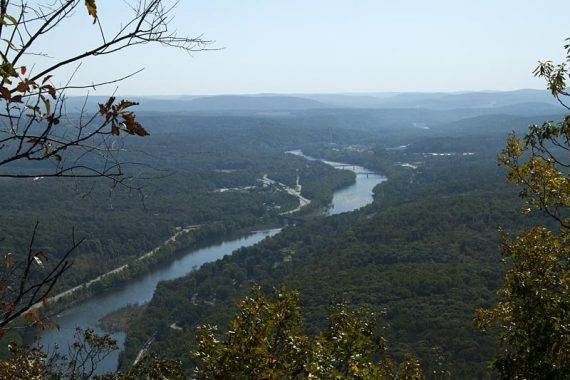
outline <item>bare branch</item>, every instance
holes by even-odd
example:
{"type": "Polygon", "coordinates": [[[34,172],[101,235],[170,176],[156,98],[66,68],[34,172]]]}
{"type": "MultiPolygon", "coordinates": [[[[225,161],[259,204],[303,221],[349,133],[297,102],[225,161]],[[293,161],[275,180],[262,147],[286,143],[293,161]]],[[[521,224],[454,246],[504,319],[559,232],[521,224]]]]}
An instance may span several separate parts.
{"type": "Polygon", "coordinates": [[[31,275],[32,269],[39,261],[40,252],[34,252],[34,244],[39,222],[36,222],[29,245],[27,256],[22,273],[14,272],[13,274],[16,278],[12,280],[8,279],[7,282],[16,281],[20,284],[12,297],[3,296],[2,301],[2,311],[0,315],[0,329],[4,329],[11,322],[22,315],[31,311],[34,305],[42,302],[48,298],[53,288],[59,279],[71,266],[71,262],[68,260],[70,255],[82,242],[82,240],[78,242],[73,241],[72,247],[60,258],[49,272],[34,280],[31,275]]]}

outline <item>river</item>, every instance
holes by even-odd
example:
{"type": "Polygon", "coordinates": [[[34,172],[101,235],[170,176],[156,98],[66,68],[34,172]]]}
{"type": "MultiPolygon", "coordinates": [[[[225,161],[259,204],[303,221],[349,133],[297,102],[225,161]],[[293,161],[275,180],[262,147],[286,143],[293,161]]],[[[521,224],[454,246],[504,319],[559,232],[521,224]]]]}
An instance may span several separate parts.
{"type": "MultiPolygon", "coordinates": [[[[97,326],[97,322],[107,314],[129,304],[140,304],[150,301],[158,282],[181,277],[194,270],[204,263],[217,260],[241,247],[254,245],[265,238],[272,236],[278,233],[280,229],[259,231],[193,251],[189,250],[187,254],[171,263],[108,293],[94,297],[62,312],[58,317],[59,331],[54,329],[43,332],[40,342],[48,353],[57,344],[63,353],[67,353],[67,346],[73,342],[76,327],[87,328],[93,328],[97,333],[104,334],[97,326]]],[[[371,172],[363,167],[347,164],[320,160],[336,168],[354,171],[357,175],[355,184],[349,186],[334,193],[331,206],[328,211],[328,215],[332,215],[355,210],[372,202],[372,190],[378,184],[386,180],[386,177],[371,172]]],[[[117,341],[119,348],[98,365],[97,373],[102,374],[116,369],[118,362],[119,351],[122,351],[125,339],[125,332],[111,334],[117,341]]],[[[287,153],[303,157],[309,160],[319,160],[305,155],[300,151],[291,151],[287,153]]]]}
{"type": "Polygon", "coordinates": [[[355,184],[339,190],[334,193],[332,202],[327,212],[328,215],[333,215],[353,211],[372,202],[372,192],[374,187],[378,184],[387,180],[385,176],[379,175],[363,167],[356,165],[325,160],[319,158],[315,158],[304,154],[301,150],[293,150],[286,153],[302,157],[311,161],[320,161],[338,169],[347,170],[351,170],[357,174],[355,184]]]}

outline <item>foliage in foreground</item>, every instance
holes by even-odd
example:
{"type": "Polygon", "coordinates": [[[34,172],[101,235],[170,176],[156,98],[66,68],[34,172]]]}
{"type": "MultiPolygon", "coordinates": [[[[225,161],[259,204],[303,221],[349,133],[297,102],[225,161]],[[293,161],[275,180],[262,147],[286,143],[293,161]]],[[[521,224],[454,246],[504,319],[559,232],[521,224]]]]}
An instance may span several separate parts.
{"type": "MultiPolygon", "coordinates": [[[[502,301],[492,308],[478,311],[475,318],[476,324],[483,329],[497,326],[502,350],[491,364],[501,379],[570,379],[570,162],[570,114],[561,123],[545,122],[541,126],[531,125],[523,140],[512,134],[498,160],[509,169],[507,177],[509,181],[522,187],[521,196],[528,201],[523,213],[540,210],[550,217],[559,227],[557,232],[539,226],[527,229],[514,239],[503,237],[502,254],[508,269],[500,294],[502,301]]],[[[554,66],[549,62],[543,62],[534,73],[545,78],[553,95],[564,105],[561,96],[570,96],[566,89],[566,78],[570,75],[565,64],[554,66]]],[[[567,62],[570,62],[570,45],[567,45],[567,62]]]]}
{"type": "Polygon", "coordinates": [[[316,336],[308,336],[303,333],[298,293],[284,289],[277,291],[274,300],[266,298],[258,286],[254,286],[251,296],[244,299],[238,304],[238,311],[222,341],[218,340],[217,328],[210,326],[202,326],[199,330],[199,349],[192,354],[199,362],[195,375],[200,379],[238,378],[259,379],[299,379],[303,378],[328,379],[421,379],[425,378],[416,359],[409,354],[399,365],[386,353],[386,341],[376,333],[376,323],[374,314],[364,309],[351,311],[345,303],[334,304],[330,310],[328,328],[316,336]]]}
{"type": "Polygon", "coordinates": [[[10,347],[11,357],[6,360],[0,361],[0,379],[51,380],[82,380],[89,379],[112,380],[146,380],[163,379],[173,380],[186,378],[180,362],[169,360],[160,359],[153,355],[148,355],[130,368],[122,372],[111,373],[103,376],[95,376],[97,366],[107,355],[118,349],[116,341],[107,335],[99,336],[92,329],[82,330],[78,329],[75,336],[76,340],[69,348],[69,352],[65,354],[57,350],[48,356],[41,348],[32,348],[14,345],[10,347]]]}
{"type": "MultiPolygon", "coordinates": [[[[399,364],[387,354],[386,340],[377,334],[376,315],[363,308],[353,311],[344,302],[331,305],[327,330],[315,336],[304,335],[298,292],[283,290],[277,291],[273,300],[261,293],[260,286],[254,286],[250,297],[246,297],[238,304],[238,311],[222,341],[217,339],[217,328],[203,325],[199,330],[199,348],[192,353],[199,363],[193,374],[196,379],[219,379],[232,378],[255,379],[380,379],[421,380],[425,379],[418,361],[408,354],[399,364]]],[[[56,353],[49,356],[39,349],[30,349],[23,347],[13,347],[11,359],[0,362],[0,379],[88,379],[93,378],[98,362],[116,348],[116,343],[108,336],[99,337],[92,330],[78,331],[77,340],[66,356],[56,353]]],[[[127,370],[95,378],[108,380],[161,379],[187,379],[180,362],[160,359],[153,354],[148,354],[127,370]]]]}

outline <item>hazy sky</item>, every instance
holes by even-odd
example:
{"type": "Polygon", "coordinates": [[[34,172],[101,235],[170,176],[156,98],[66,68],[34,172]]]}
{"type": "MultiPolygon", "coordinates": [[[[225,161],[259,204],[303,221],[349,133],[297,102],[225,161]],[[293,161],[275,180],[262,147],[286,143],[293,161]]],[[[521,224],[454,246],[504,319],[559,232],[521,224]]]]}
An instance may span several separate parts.
{"type": "MultiPolygon", "coordinates": [[[[139,68],[146,68],[143,73],[120,84],[120,94],[157,95],[248,93],[290,93],[503,90],[523,88],[543,88],[543,83],[531,76],[538,59],[562,60],[564,39],[570,35],[567,20],[569,0],[554,0],[547,2],[520,0],[292,0],[180,0],[171,24],[181,35],[201,35],[216,42],[212,46],[224,50],[196,53],[191,56],[177,50],[148,45],[112,57],[91,59],[82,66],[76,80],[82,83],[122,76],[139,68]]],[[[61,27],[45,45],[52,55],[63,57],[89,46],[97,34],[88,34],[95,29],[82,8],[65,28],[61,27]]],[[[98,0],[101,19],[106,28],[128,16],[122,0],[98,0]]],[[[95,93],[105,95],[114,89],[108,88],[95,93]]]]}

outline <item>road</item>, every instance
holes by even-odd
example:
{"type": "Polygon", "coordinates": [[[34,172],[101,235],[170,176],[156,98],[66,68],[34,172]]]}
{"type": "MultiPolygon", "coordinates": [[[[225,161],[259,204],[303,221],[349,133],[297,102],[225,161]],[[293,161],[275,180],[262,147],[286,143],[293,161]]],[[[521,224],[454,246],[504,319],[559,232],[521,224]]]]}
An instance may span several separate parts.
{"type": "Polygon", "coordinates": [[[296,185],[294,189],[284,184],[271,179],[265,174],[261,180],[262,183],[267,186],[273,185],[279,189],[282,190],[295,197],[299,199],[299,206],[296,208],[282,213],[279,215],[287,215],[292,214],[297,212],[311,203],[312,201],[302,196],[301,193],[302,188],[299,182],[299,178],[297,175],[296,185]]]}
{"type": "MultiPolygon", "coordinates": [[[[57,294],[47,299],[48,304],[70,295],[84,288],[87,288],[109,276],[113,275],[127,269],[130,264],[126,264],[109,271],[93,279],[57,294]]],[[[170,243],[175,242],[178,237],[182,234],[187,233],[200,227],[200,225],[192,225],[178,230],[160,245],[139,257],[134,260],[136,262],[150,257],[156,254],[160,248],[170,243]]],[[[43,302],[39,302],[33,305],[31,309],[39,309],[43,304],[43,302]]]]}

